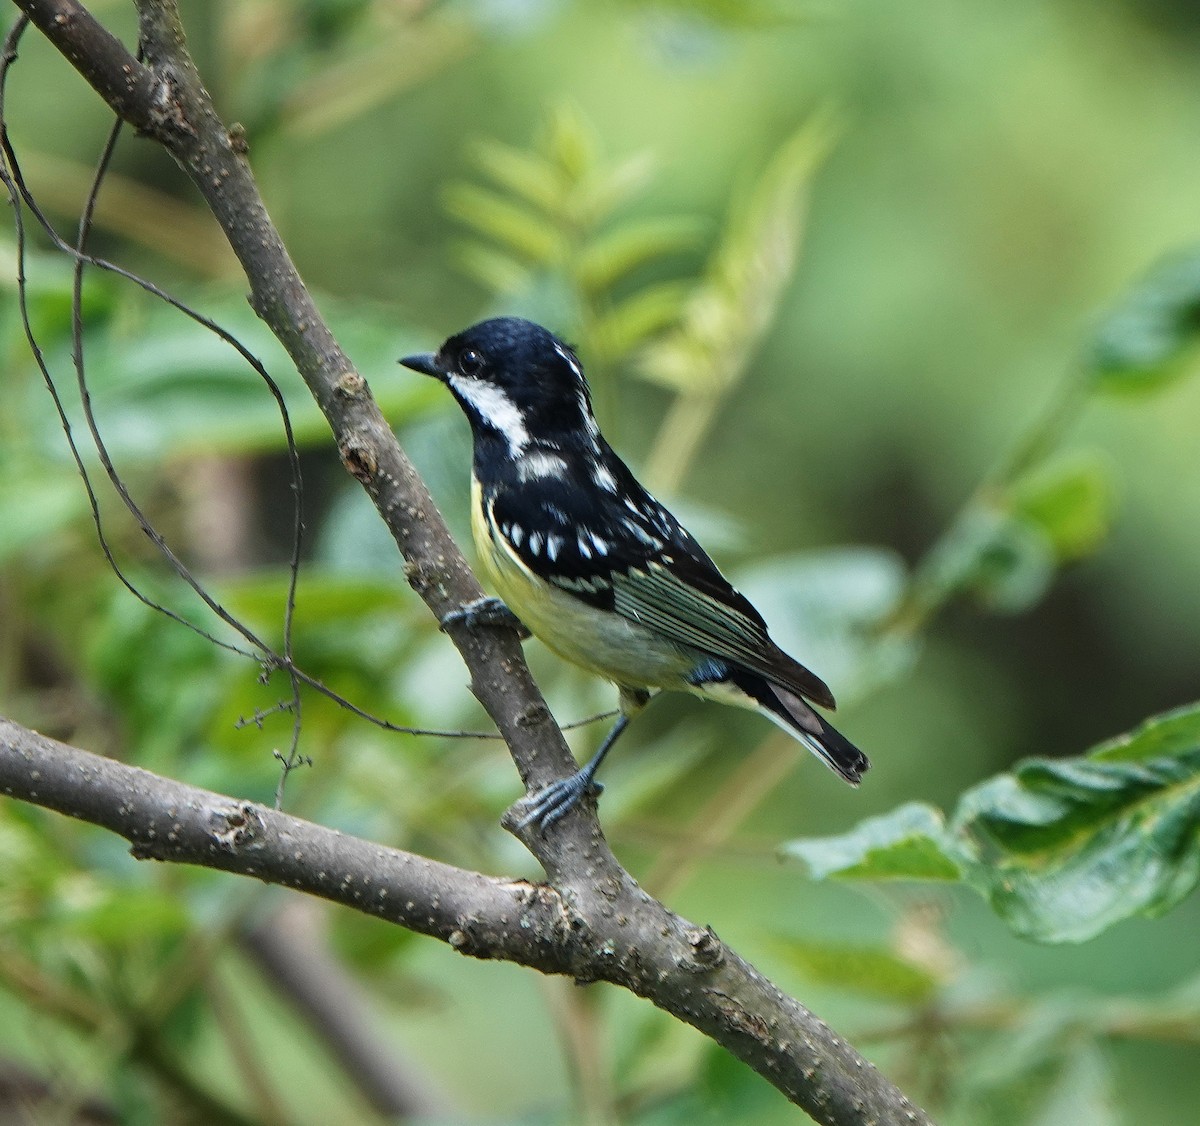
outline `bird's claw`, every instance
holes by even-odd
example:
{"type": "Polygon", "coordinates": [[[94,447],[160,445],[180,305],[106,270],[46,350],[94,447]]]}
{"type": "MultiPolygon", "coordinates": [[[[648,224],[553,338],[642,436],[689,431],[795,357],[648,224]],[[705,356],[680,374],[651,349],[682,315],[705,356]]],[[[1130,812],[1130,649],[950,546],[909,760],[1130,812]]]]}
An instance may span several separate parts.
{"type": "Polygon", "coordinates": [[[581,770],[565,779],[561,779],[527,796],[518,803],[517,810],[521,815],[515,826],[520,831],[535,825],[539,833],[544,835],[547,829],[578,805],[586,794],[597,798],[604,789],[603,784],[594,781],[590,773],[581,770]]]}
{"type": "Polygon", "coordinates": [[[501,599],[493,597],[484,597],[471,602],[447,614],[440,620],[439,628],[443,631],[460,624],[472,629],[483,627],[499,627],[514,629],[521,640],[528,639],[531,635],[530,631],[501,599]]]}

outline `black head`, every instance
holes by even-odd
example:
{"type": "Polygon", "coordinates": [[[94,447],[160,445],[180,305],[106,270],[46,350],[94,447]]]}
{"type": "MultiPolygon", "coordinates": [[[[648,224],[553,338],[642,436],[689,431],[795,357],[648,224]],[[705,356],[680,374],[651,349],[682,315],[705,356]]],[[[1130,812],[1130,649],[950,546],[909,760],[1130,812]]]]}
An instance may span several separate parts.
{"type": "Polygon", "coordinates": [[[592,413],[589,389],[578,359],[570,347],[540,325],[516,317],[502,317],[483,321],[449,338],[437,352],[404,357],[399,363],[445,382],[469,418],[476,437],[495,433],[506,440],[512,452],[519,452],[532,442],[556,443],[576,434],[594,435],[596,426],[592,413]]]}

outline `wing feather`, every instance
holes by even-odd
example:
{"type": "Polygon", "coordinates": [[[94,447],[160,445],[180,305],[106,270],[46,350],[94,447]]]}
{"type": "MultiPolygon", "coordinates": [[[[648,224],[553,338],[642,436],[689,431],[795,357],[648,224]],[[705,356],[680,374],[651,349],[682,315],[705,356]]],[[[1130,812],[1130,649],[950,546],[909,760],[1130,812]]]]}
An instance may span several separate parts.
{"type": "Polygon", "coordinates": [[[597,452],[615,488],[599,488],[588,474],[589,461],[576,459],[557,447],[558,472],[494,480],[487,500],[511,547],[526,565],[562,589],[594,605],[643,624],[679,644],[758,673],[772,683],[830,709],[836,704],[824,682],[781,650],[769,637],[765,622],[750,602],[731,586],[705,552],[679,521],[644,489],[616,454],[600,438],[597,452]],[[557,534],[553,560],[541,554],[549,532],[557,534]]]}
{"type": "Polygon", "coordinates": [[[677,643],[687,645],[755,672],[783,688],[795,691],[823,706],[834,708],[834,698],[825,683],[771,642],[760,614],[712,568],[720,584],[710,582],[708,591],[700,591],[696,585],[663,563],[651,562],[646,569],[635,568],[613,576],[614,610],[631,620],[643,622],[677,643]]]}

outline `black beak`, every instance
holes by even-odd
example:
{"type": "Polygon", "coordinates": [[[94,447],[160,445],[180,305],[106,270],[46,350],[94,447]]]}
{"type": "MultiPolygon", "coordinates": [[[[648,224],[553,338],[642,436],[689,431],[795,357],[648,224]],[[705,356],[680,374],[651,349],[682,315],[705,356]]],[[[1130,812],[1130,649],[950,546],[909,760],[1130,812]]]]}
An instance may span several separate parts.
{"type": "Polygon", "coordinates": [[[412,370],[441,380],[445,379],[446,372],[438,365],[436,354],[427,352],[416,354],[401,358],[398,362],[412,370]]]}

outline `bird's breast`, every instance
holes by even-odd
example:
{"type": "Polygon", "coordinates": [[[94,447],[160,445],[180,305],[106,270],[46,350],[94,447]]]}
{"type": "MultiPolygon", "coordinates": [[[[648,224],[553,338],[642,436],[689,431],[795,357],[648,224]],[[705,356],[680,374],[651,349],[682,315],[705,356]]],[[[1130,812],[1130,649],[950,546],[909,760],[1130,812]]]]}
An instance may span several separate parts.
{"type": "Polygon", "coordinates": [[[476,477],[472,482],[472,534],[478,554],[488,577],[505,603],[537,638],[563,658],[613,682],[635,688],[644,687],[691,688],[686,679],[695,662],[695,656],[640,623],[585,601],[534,573],[510,543],[499,532],[491,516],[490,500],[476,477]]]}

